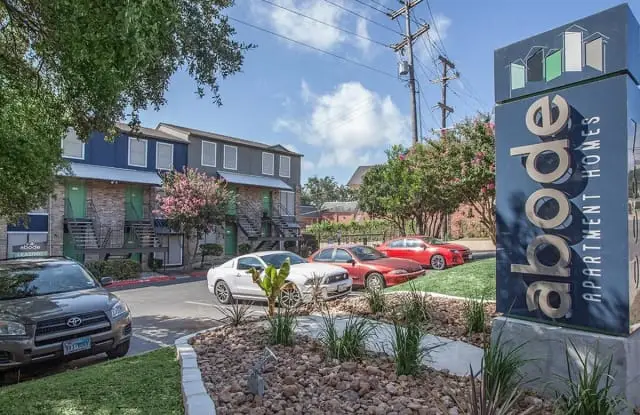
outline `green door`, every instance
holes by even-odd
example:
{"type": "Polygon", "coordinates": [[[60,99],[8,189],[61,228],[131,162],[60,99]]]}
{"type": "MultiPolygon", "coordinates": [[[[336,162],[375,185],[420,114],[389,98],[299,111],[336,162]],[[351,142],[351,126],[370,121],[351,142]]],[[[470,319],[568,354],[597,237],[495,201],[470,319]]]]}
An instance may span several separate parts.
{"type": "Polygon", "coordinates": [[[86,198],[87,194],[85,185],[83,182],[75,181],[69,181],[66,185],[65,215],[65,217],[73,219],[74,218],[84,218],[86,214],[86,198]]]}
{"type": "Polygon", "coordinates": [[[262,195],[262,204],[263,214],[264,216],[271,217],[273,208],[273,196],[271,191],[269,190],[263,190],[262,195]]]}
{"type": "Polygon", "coordinates": [[[126,188],[125,199],[125,219],[128,220],[134,221],[143,219],[143,203],[144,193],[142,188],[137,186],[129,186],[126,188]]]}
{"type": "Polygon", "coordinates": [[[66,257],[71,258],[79,262],[84,262],[84,255],[76,250],[74,241],[72,235],[68,233],[63,233],[63,255],[66,257]]]}
{"type": "Polygon", "coordinates": [[[237,189],[233,188],[229,188],[230,196],[229,202],[227,208],[227,215],[235,216],[237,213],[237,189]]]}
{"type": "Polygon", "coordinates": [[[237,227],[235,223],[227,223],[225,227],[224,250],[225,255],[235,256],[237,251],[237,227]]]}

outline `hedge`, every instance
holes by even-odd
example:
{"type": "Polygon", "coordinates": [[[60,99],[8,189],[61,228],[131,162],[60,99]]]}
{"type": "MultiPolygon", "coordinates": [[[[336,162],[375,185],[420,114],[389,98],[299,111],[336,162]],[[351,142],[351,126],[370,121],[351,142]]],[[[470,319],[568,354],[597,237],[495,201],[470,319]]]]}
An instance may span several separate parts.
{"type": "Polygon", "coordinates": [[[132,260],[126,259],[124,260],[107,260],[91,261],[86,264],[87,269],[97,278],[99,279],[103,277],[110,277],[114,280],[122,280],[138,278],[142,270],[141,264],[132,260]]]}

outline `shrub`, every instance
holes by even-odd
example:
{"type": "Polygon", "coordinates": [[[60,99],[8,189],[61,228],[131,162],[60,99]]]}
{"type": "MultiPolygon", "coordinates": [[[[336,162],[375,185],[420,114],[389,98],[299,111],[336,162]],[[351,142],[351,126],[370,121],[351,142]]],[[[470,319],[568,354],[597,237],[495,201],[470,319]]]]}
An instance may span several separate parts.
{"type": "Polygon", "coordinates": [[[245,255],[251,252],[252,247],[251,246],[249,243],[243,243],[238,246],[238,253],[241,255],[245,255]]]}
{"type": "Polygon", "coordinates": [[[216,309],[224,316],[223,320],[227,322],[231,325],[237,327],[244,323],[251,311],[251,307],[253,303],[240,304],[236,299],[230,306],[216,306],[216,309]]]}
{"type": "Polygon", "coordinates": [[[152,253],[148,255],[147,265],[151,270],[155,272],[162,268],[163,263],[163,259],[155,259],[153,253],[152,253]]]}
{"type": "Polygon", "coordinates": [[[410,324],[425,324],[431,321],[431,308],[428,296],[417,289],[414,281],[409,282],[409,292],[404,295],[399,306],[399,317],[401,321],[410,324]]]}
{"type": "Polygon", "coordinates": [[[270,328],[269,337],[271,344],[277,344],[289,346],[293,344],[295,340],[295,329],[297,322],[294,314],[288,309],[278,308],[277,314],[268,316],[269,328],[270,328]]]}
{"type": "Polygon", "coordinates": [[[381,290],[367,288],[365,292],[365,297],[369,305],[370,309],[372,313],[380,313],[384,312],[387,308],[387,299],[383,291],[381,290]]]}
{"type": "Polygon", "coordinates": [[[484,387],[488,396],[494,398],[499,405],[507,402],[510,394],[521,386],[523,377],[520,370],[527,361],[520,356],[520,350],[524,347],[526,343],[520,345],[507,351],[501,340],[502,334],[501,330],[496,340],[485,346],[482,362],[483,368],[482,372],[483,376],[484,387]]]}
{"type": "Polygon", "coordinates": [[[279,269],[275,268],[273,265],[269,265],[264,271],[264,276],[262,276],[262,270],[253,268],[248,271],[251,275],[253,282],[261,288],[267,298],[268,304],[268,316],[272,317],[274,315],[275,305],[283,287],[287,284],[286,279],[288,277],[290,269],[290,261],[288,257],[279,269]]]}
{"type": "MultiPolygon", "coordinates": [[[[487,380],[486,376],[481,376],[480,385],[478,385],[477,379],[474,375],[473,369],[470,365],[469,383],[471,387],[469,393],[468,413],[471,415],[509,415],[514,413],[515,406],[522,394],[517,388],[512,389],[510,393],[502,389],[499,384],[491,393],[487,387],[487,380]]],[[[535,408],[533,406],[520,413],[522,415],[532,414],[535,408]]],[[[484,373],[482,361],[480,371],[484,373]]]]}
{"type": "Polygon", "coordinates": [[[484,297],[481,297],[480,300],[471,299],[467,299],[463,309],[463,313],[466,323],[467,329],[469,334],[475,333],[479,333],[484,332],[486,319],[485,311],[484,306],[484,297]]]}
{"type": "Polygon", "coordinates": [[[424,336],[424,332],[418,323],[412,322],[404,326],[395,320],[394,325],[394,337],[392,345],[396,368],[396,375],[415,375],[419,372],[422,365],[422,359],[426,352],[421,346],[421,342],[424,336]]]}
{"type": "Polygon", "coordinates": [[[370,321],[350,315],[345,325],[342,335],[339,334],[336,325],[336,317],[327,311],[323,316],[323,324],[321,336],[321,341],[325,348],[328,356],[343,361],[347,360],[362,359],[366,354],[366,342],[373,333],[374,327],[370,321]]]}
{"type": "Polygon", "coordinates": [[[616,378],[612,372],[612,357],[605,361],[601,360],[597,351],[592,354],[588,350],[585,356],[581,354],[570,339],[570,344],[573,352],[567,347],[565,352],[568,374],[566,381],[569,391],[558,398],[558,410],[567,415],[612,415],[622,413],[625,405],[622,397],[612,395],[612,380],[616,378]],[[577,376],[573,375],[571,360],[572,355],[578,356],[579,369],[577,376]]]}
{"type": "Polygon", "coordinates": [[[105,260],[93,261],[86,264],[87,269],[97,278],[99,279],[103,277],[110,277],[115,280],[122,280],[138,278],[142,270],[141,268],[141,264],[132,260],[127,259],[123,260],[105,260]]]}

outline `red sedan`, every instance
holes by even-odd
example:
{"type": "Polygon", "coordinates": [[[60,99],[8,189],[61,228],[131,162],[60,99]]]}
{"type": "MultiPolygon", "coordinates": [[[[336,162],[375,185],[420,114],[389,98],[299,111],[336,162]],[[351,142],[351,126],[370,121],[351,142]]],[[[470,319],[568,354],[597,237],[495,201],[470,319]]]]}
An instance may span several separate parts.
{"type": "Polygon", "coordinates": [[[386,254],[390,257],[408,259],[415,261],[426,267],[430,267],[436,270],[442,270],[450,266],[463,264],[465,260],[470,260],[472,257],[471,251],[467,247],[457,244],[452,244],[433,238],[422,236],[413,236],[397,238],[387,241],[378,247],[380,251],[386,254]]]}
{"type": "Polygon", "coordinates": [[[390,258],[373,248],[363,245],[340,245],[321,249],[310,256],[308,260],[312,262],[327,263],[343,267],[349,274],[353,281],[353,285],[358,285],[373,289],[378,289],[406,282],[424,274],[422,266],[415,261],[390,258]]]}

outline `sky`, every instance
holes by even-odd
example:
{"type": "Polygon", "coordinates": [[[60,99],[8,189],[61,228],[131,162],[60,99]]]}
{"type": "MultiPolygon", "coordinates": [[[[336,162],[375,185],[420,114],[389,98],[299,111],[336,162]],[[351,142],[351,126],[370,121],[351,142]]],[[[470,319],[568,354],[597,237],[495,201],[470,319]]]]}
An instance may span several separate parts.
{"type": "MultiPolygon", "coordinates": [[[[381,163],[386,159],[385,150],[394,144],[410,144],[410,94],[406,79],[398,78],[398,61],[403,58],[388,46],[400,41],[404,28],[404,20],[393,21],[383,12],[401,7],[399,0],[237,0],[235,6],[225,10],[237,32],[235,38],[243,42],[257,44],[257,48],[247,52],[242,71],[220,82],[223,107],[217,107],[210,99],[197,97],[195,83],[185,72],[179,71],[172,77],[166,96],[168,103],[158,111],[148,110],[141,115],[142,125],[149,127],[166,122],[270,144],[281,144],[304,155],[302,166],[302,183],[310,176],[333,176],[340,183],[345,184],[359,165],[381,163]]],[[[455,65],[460,77],[450,83],[447,104],[455,109],[448,119],[448,126],[480,111],[489,112],[493,106],[493,52],[498,48],[619,4],[620,0],[424,0],[411,11],[416,21],[430,23],[431,29],[415,42],[415,68],[419,89],[420,129],[423,137],[435,136],[431,131],[440,126],[440,110],[434,107],[441,98],[440,84],[432,82],[443,71],[435,59],[440,54],[446,55],[455,65]]],[[[629,0],[629,5],[636,16],[640,18],[640,0],[629,0]]]]}

